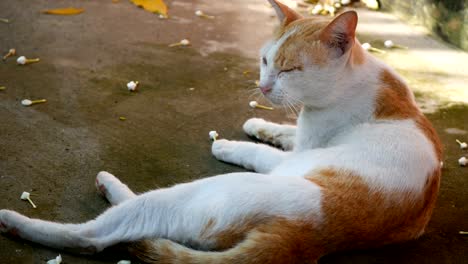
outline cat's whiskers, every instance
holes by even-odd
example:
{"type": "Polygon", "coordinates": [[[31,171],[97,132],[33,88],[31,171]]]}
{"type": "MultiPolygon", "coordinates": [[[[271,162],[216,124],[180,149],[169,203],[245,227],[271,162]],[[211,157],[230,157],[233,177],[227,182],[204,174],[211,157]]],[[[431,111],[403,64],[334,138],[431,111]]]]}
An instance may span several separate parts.
{"type": "Polygon", "coordinates": [[[295,110],[297,114],[299,113],[301,109],[304,104],[305,103],[301,100],[295,97],[290,95],[291,94],[286,94],[288,99],[291,104],[291,105],[295,110]]]}
{"type": "MultiPolygon", "coordinates": [[[[258,96],[261,95],[261,92],[259,88],[257,87],[249,89],[245,92],[250,94],[249,95],[248,97],[249,99],[254,96],[258,96]]],[[[258,97],[257,98],[258,100],[258,97]]]]}
{"type": "Polygon", "coordinates": [[[295,109],[289,101],[286,101],[287,110],[288,108],[290,111],[289,115],[288,113],[287,116],[293,118],[297,118],[297,113],[295,109]]]}
{"type": "Polygon", "coordinates": [[[296,118],[299,113],[301,109],[303,104],[302,101],[299,100],[292,97],[289,97],[289,102],[291,106],[294,110],[296,114],[296,118]]]}
{"type": "Polygon", "coordinates": [[[256,96],[255,101],[260,101],[258,100],[262,99],[266,97],[262,94],[264,93],[258,93],[256,96]]]}
{"type": "Polygon", "coordinates": [[[289,116],[293,118],[297,118],[300,111],[300,108],[303,103],[302,101],[292,96],[286,92],[281,90],[279,95],[275,95],[276,99],[281,99],[278,101],[281,101],[284,109],[285,109],[287,117],[288,116],[289,116]]]}
{"type": "Polygon", "coordinates": [[[284,91],[280,90],[280,95],[278,96],[277,97],[281,103],[282,106],[285,111],[287,116],[294,115],[294,111],[291,108],[289,101],[287,99],[286,93],[284,91]]]}

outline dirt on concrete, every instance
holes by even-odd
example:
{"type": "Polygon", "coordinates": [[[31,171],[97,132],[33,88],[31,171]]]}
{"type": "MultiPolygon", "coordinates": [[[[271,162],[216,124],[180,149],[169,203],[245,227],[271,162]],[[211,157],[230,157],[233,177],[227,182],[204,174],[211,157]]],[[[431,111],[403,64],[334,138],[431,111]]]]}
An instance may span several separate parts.
{"type": "MultiPolygon", "coordinates": [[[[218,161],[211,155],[208,131],[215,129],[225,139],[249,140],[240,129],[246,119],[256,116],[279,122],[295,122],[282,110],[270,112],[249,109],[250,94],[258,77],[257,60],[258,49],[271,33],[277,22],[263,0],[215,1],[168,1],[171,19],[163,20],[124,1],[49,1],[5,0],[0,2],[0,16],[11,20],[10,24],[0,24],[0,52],[15,47],[20,55],[42,58],[40,63],[17,67],[14,58],[0,63],[0,86],[6,86],[6,90],[0,92],[0,185],[3,191],[0,200],[0,208],[12,209],[31,217],[63,222],[83,222],[95,217],[109,206],[96,192],[94,182],[97,172],[103,170],[113,173],[138,193],[156,188],[241,169],[218,161]],[[67,6],[83,7],[85,12],[76,16],[53,16],[41,14],[41,10],[67,6]],[[34,209],[18,198],[23,190],[30,192],[38,208],[34,209]],[[26,98],[34,99],[45,98],[47,103],[24,108],[20,102],[26,98]],[[140,80],[139,92],[129,93],[125,84],[131,80],[140,80]],[[217,17],[213,20],[203,20],[193,14],[198,8],[217,17]],[[189,38],[192,46],[171,48],[167,44],[189,38]]],[[[444,172],[438,203],[426,233],[418,240],[371,250],[336,253],[322,259],[319,263],[464,263],[468,258],[468,237],[459,235],[459,231],[468,231],[468,168],[460,168],[457,163],[458,158],[468,153],[459,149],[454,139],[468,140],[468,108],[463,101],[443,96],[443,81],[429,98],[437,103],[429,116],[445,144],[444,172]]],[[[0,235],[0,263],[43,263],[61,253],[65,263],[114,263],[128,257],[118,249],[111,249],[94,256],[78,256],[0,235]]],[[[396,51],[383,57],[398,69],[399,57],[415,62],[422,54],[415,52],[396,51]]],[[[456,74],[446,76],[456,91],[466,76],[457,65],[456,74]]],[[[372,17],[380,14],[361,10],[362,21],[372,21],[372,17]]],[[[385,24],[394,25],[401,22],[384,14],[385,24]]],[[[417,43],[433,47],[438,41],[427,39],[417,43]]],[[[373,40],[368,30],[359,32],[364,39],[373,40]]],[[[441,44],[443,52],[460,52],[441,44]]],[[[417,98],[428,98],[426,91],[418,91],[417,98]]],[[[420,63],[422,71],[427,72],[427,63],[420,63]]],[[[403,75],[411,77],[413,71],[408,71],[403,75]]],[[[415,77],[414,84],[422,86],[415,77]]]]}

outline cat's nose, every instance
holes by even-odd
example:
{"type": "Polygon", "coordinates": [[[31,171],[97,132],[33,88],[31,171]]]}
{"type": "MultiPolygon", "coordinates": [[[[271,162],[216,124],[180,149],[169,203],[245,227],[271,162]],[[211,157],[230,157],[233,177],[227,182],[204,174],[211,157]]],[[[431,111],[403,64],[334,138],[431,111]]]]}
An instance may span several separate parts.
{"type": "Polygon", "coordinates": [[[272,86],[271,85],[267,85],[265,86],[261,86],[259,87],[262,93],[265,94],[271,91],[272,90],[272,86]]]}

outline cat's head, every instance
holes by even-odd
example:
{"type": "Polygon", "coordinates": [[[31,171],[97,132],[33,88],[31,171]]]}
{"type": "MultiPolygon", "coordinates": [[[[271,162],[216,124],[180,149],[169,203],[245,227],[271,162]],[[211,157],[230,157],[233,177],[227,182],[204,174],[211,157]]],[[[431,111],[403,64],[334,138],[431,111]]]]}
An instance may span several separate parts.
{"type": "Polygon", "coordinates": [[[356,54],[352,57],[350,54],[362,52],[355,44],[355,31],[357,23],[357,14],[353,10],[343,13],[331,21],[323,18],[305,18],[291,9],[275,0],[269,0],[276,12],[281,24],[273,39],[265,44],[261,51],[260,62],[260,89],[265,96],[275,104],[286,104],[300,101],[306,105],[317,107],[326,107],[339,98],[340,88],[334,85],[339,78],[346,78],[345,71],[349,69],[349,65],[357,60],[356,54]]]}

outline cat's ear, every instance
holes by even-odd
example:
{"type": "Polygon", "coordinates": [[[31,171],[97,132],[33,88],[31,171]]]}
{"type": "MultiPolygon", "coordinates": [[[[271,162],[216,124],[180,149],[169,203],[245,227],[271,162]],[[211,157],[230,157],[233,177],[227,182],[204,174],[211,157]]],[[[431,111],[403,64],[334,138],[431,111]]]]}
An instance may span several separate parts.
{"type": "Polygon", "coordinates": [[[348,11],[341,14],[337,17],[325,27],[322,31],[320,35],[320,41],[331,48],[335,50],[338,57],[342,55],[348,51],[353,45],[355,40],[355,32],[357,24],[358,19],[356,11],[348,11]]]}
{"type": "Polygon", "coordinates": [[[284,27],[285,26],[294,21],[303,18],[300,14],[296,12],[287,6],[283,4],[276,0],[268,0],[269,2],[275,10],[278,17],[278,18],[284,27]]]}

